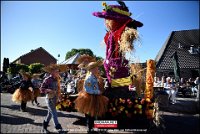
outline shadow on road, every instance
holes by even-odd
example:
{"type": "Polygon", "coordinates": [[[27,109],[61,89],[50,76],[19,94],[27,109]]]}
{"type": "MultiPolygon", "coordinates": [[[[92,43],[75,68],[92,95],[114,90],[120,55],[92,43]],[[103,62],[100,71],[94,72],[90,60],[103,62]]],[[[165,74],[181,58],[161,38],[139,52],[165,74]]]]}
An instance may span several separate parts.
{"type": "MultiPolygon", "coordinates": [[[[40,116],[45,117],[47,114],[47,109],[41,109],[29,107],[27,106],[26,110],[28,111],[26,112],[32,115],[40,116]]],[[[83,117],[79,116],[71,114],[66,114],[59,111],[58,112],[58,117],[74,118],[81,118],[83,117]]],[[[19,111],[20,109],[20,105],[11,105],[9,106],[5,105],[1,105],[2,108],[8,108],[12,110],[16,110],[19,111]]]]}
{"type": "Polygon", "coordinates": [[[179,133],[184,134],[199,134],[199,117],[189,115],[187,116],[180,116],[166,115],[162,115],[163,120],[164,119],[166,130],[165,128],[165,133],[163,134],[170,134],[172,133],[181,134],[179,133]]]}
{"type": "Polygon", "coordinates": [[[0,119],[2,124],[7,124],[16,125],[31,124],[38,126],[42,126],[42,123],[35,123],[33,119],[31,119],[19,116],[14,115],[4,114],[5,115],[1,115],[1,119],[0,119]]]}
{"type": "Polygon", "coordinates": [[[10,110],[20,110],[20,105],[8,105],[10,106],[5,105],[1,105],[0,107],[12,109],[10,110]]]}
{"type": "Polygon", "coordinates": [[[78,117],[80,118],[76,121],[72,123],[75,125],[87,126],[86,125],[86,119],[83,117],[78,117]]]}

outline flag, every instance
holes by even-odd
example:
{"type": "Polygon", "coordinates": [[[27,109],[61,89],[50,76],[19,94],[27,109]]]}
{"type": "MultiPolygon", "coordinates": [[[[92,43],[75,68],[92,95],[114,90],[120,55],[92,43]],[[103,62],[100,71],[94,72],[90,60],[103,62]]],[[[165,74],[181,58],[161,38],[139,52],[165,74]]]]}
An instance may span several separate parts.
{"type": "Polygon", "coordinates": [[[180,78],[180,69],[178,61],[178,57],[177,52],[176,50],[172,55],[171,58],[173,58],[172,62],[173,62],[174,69],[174,73],[176,82],[179,82],[180,78]]]}

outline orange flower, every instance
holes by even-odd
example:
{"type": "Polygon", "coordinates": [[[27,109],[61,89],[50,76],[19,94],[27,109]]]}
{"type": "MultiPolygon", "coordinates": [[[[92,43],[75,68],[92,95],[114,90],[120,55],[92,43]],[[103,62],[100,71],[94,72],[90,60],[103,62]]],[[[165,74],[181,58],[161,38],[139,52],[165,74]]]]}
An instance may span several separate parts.
{"type": "Polygon", "coordinates": [[[147,103],[148,102],[150,102],[152,101],[148,98],[146,98],[147,103]]]}

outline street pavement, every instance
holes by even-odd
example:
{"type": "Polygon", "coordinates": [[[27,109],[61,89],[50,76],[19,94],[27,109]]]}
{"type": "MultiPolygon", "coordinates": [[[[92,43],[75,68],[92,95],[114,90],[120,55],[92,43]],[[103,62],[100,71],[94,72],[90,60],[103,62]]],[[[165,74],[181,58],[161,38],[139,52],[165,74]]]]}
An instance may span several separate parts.
{"type": "MultiPolygon", "coordinates": [[[[38,97],[38,102],[41,104],[38,106],[34,105],[34,107],[31,102],[27,102],[27,112],[22,112],[18,109],[20,109],[20,104],[14,103],[11,99],[12,94],[6,93],[1,93],[1,133],[42,133],[42,123],[44,119],[44,118],[47,114],[47,109],[45,101],[45,97],[38,97]]],[[[58,119],[60,124],[61,124],[64,129],[70,129],[72,134],[73,130],[80,131],[80,133],[85,131],[86,133],[86,127],[84,123],[84,115],[80,113],[76,112],[70,112],[58,111],[58,119]]],[[[51,119],[48,129],[52,132],[54,132],[54,127],[53,122],[51,119]]]]}
{"type": "MultiPolygon", "coordinates": [[[[42,133],[42,123],[47,113],[47,109],[44,97],[38,97],[39,106],[33,105],[29,102],[27,104],[27,112],[22,112],[19,110],[21,105],[11,101],[12,94],[6,93],[1,93],[1,133],[42,133]]],[[[163,133],[166,134],[176,133],[177,134],[199,134],[199,109],[198,104],[195,99],[189,98],[178,98],[176,105],[170,105],[161,109],[162,111],[159,112],[165,129],[164,129],[163,133]],[[193,112],[187,112],[191,110],[193,112]]],[[[78,112],[72,112],[58,111],[58,119],[60,123],[67,133],[86,133],[86,128],[84,115],[78,112]]],[[[51,132],[55,132],[54,129],[53,121],[51,120],[48,128],[51,132]]],[[[108,130],[107,133],[126,133],[122,130],[115,131],[111,130],[108,130]]],[[[126,132],[127,134],[131,132],[126,132]]]]}
{"type": "Polygon", "coordinates": [[[163,105],[159,107],[160,110],[161,122],[162,120],[165,127],[165,129],[164,134],[199,134],[199,100],[198,100],[195,98],[176,98],[177,102],[174,104],[168,104],[164,106],[163,105]]]}

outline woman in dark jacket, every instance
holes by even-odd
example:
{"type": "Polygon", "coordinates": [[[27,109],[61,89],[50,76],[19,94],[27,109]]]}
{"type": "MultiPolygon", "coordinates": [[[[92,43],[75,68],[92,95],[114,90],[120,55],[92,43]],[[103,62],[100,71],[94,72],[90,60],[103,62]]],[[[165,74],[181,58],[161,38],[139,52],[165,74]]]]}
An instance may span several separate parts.
{"type": "Polygon", "coordinates": [[[33,85],[31,81],[31,78],[29,73],[23,72],[22,74],[23,80],[21,82],[19,89],[17,89],[14,93],[12,97],[12,100],[15,102],[21,103],[21,107],[20,110],[24,112],[26,111],[26,106],[27,102],[33,100],[33,85]]]}

